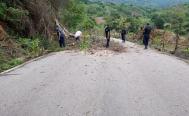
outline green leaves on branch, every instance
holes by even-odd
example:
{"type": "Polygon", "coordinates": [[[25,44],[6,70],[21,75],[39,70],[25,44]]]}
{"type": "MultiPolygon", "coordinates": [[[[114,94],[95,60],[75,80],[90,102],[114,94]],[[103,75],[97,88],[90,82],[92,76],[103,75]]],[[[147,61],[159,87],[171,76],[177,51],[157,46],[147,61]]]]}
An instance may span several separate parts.
{"type": "Polygon", "coordinates": [[[22,18],[29,15],[29,12],[26,10],[21,9],[12,7],[8,7],[5,3],[0,3],[0,19],[2,20],[14,22],[20,22],[22,18]]]}
{"type": "Polygon", "coordinates": [[[24,62],[20,59],[14,58],[16,59],[13,59],[9,61],[4,61],[0,66],[0,72],[5,71],[3,70],[7,70],[14,67],[23,63],[24,62]]]}
{"type": "Polygon", "coordinates": [[[7,7],[6,14],[7,12],[6,16],[7,14],[7,19],[10,20],[19,21],[24,17],[29,15],[29,12],[26,10],[19,9],[17,8],[9,7],[8,9],[7,7]]]}
{"type": "Polygon", "coordinates": [[[71,31],[82,30],[93,28],[95,23],[94,22],[91,18],[87,15],[86,6],[83,2],[82,4],[79,0],[70,0],[70,2],[69,2],[67,7],[64,9],[63,10],[62,16],[63,24],[67,26],[71,31]]]}
{"type": "Polygon", "coordinates": [[[25,49],[27,55],[34,57],[38,56],[41,52],[42,50],[41,45],[40,47],[41,43],[41,42],[39,38],[34,39],[24,38],[19,38],[18,42],[20,43],[22,48],[25,49]]]}
{"type": "Polygon", "coordinates": [[[0,3],[0,20],[3,20],[5,17],[6,9],[7,7],[5,3],[0,3]]]}
{"type": "Polygon", "coordinates": [[[184,35],[188,33],[189,27],[189,21],[188,17],[189,15],[188,13],[189,7],[186,6],[188,5],[182,5],[180,6],[176,6],[171,8],[158,11],[152,14],[152,20],[156,26],[157,28],[162,29],[166,29],[165,24],[169,24],[170,26],[169,25],[169,30],[170,30],[180,35],[184,35]]]}

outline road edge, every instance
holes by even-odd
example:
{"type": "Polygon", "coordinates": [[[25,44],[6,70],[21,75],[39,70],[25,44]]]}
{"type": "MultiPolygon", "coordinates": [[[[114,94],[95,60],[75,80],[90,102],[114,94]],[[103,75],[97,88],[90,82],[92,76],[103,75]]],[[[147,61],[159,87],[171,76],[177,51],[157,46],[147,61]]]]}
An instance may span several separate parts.
{"type": "Polygon", "coordinates": [[[0,73],[0,76],[13,71],[26,65],[35,61],[37,61],[46,57],[56,54],[58,52],[51,52],[53,53],[49,53],[38,57],[27,61],[17,66],[10,69],[4,71],[0,73]]]}
{"type": "MultiPolygon", "coordinates": [[[[182,58],[175,55],[171,54],[167,52],[158,51],[158,50],[152,47],[150,47],[149,50],[151,50],[157,53],[166,55],[177,59],[178,60],[185,62],[188,66],[189,64],[189,60],[187,59],[182,58]]],[[[121,44],[122,41],[120,39],[114,38],[110,38],[113,40],[111,41],[117,42],[121,44]]],[[[125,42],[133,43],[132,44],[142,48],[143,46],[138,44],[134,42],[128,41],[125,42]]],[[[125,45],[124,47],[126,47],[125,45]]]]}

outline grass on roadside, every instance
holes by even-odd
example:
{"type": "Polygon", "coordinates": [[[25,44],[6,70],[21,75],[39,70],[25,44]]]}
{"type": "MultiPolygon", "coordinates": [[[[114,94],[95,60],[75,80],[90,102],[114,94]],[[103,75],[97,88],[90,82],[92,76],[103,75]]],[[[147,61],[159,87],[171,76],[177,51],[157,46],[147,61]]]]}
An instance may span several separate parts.
{"type": "Polygon", "coordinates": [[[24,61],[22,59],[14,58],[16,59],[12,59],[8,61],[4,60],[3,63],[1,60],[0,68],[0,72],[4,71],[19,65],[23,63],[24,61]]]}
{"type": "Polygon", "coordinates": [[[2,72],[9,69],[21,64],[24,62],[29,60],[40,56],[51,52],[63,51],[65,49],[59,48],[58,42],[57,42],[53,40],[50,41],[50,40],[42,38],[43,37],[37,36],[39,37],[31,38],[21,38],[15,39],[16,43],[15,41],[16,48],[11,48],[12,51],[17,51],[9,54],[10,48],[7,47],[7,48],[0,47],[0,72],[2,72]]]}

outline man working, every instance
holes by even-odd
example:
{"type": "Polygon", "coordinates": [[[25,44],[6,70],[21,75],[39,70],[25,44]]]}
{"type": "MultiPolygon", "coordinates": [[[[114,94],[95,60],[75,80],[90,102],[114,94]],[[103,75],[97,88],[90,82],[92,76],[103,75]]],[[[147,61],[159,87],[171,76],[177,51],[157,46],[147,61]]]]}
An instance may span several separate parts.
{"type": "Polygon", "coordinates": [[[81,35],[82,37],[82,32],[81,31],[77,31],[74,36],[76,40],[76,41],[80,41],[81,35]]]}
{"type": "Polygon", "coordinates": [[[127,32],[126,29],[122,29],[121,33],[121,37],[124,44],[126,40],[126,36],[127,32]]]}
{"type": "Polygon", "coordinates": [[[65,36],[63,31],[61,27],[57,25],[56,27],[57,35],[59,40],[59,44],[61,48],[64,47],[65,47],[65,36]]]}
{"type": "Polygon", "coordinates": [[[105,35],[107,40],[106,47],[107,49],[109,47],[110,37],[110,28],[108,24],[105,28],[105,35]]]}
{"type": "Polygon", "coordinates": [[[151,29],[151,27],[148,22],[144,29],[143,35],[144,37],[143,38],[143,42],[145,46],[145,49],[148,49],[148,45],[150,37],[151,29]]]}

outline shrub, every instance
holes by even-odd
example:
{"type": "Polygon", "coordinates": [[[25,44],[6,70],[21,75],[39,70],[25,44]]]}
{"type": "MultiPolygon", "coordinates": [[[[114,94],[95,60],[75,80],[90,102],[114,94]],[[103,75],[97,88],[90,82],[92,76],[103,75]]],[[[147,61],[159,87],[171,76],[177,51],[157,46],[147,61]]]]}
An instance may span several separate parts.
{"type": "Polygon", "coordinates": [[[12,59],[12,60],[5,62],[4,63],[0,65],[0,72],[1,72],[8,69],[12,68],[23,63],[23,61],[19,59],[12,59]]]}
{"type": "Polygon", "coordinates": [[[33,39],[25,38],[19,38],[19,42],[21,45],[23,49],[25,49],[27,55],[31,56],[32,57],[38,56],[39,55],[41,51],[40,44],[40,40],[37,38],[33,39]]]}
{"type": "Polygon", "coordinates": [[[189,54],[189,48],[185,48],[187,49],[184,49],[184,53],[189,54]]]}
{"type": "Polygon", "coordinates": [[[0,19],[3,20],[5,15],[5,12],[7,7],[5,3],[0,3],[0,19]]]}
{"type": "Polygon", "coordinates": [[[90,44],[90,40],[89,36],[84,36],[82,42],[80,44],[80,49],[83,50],[87,50],[89,48],[90,44]]]}

